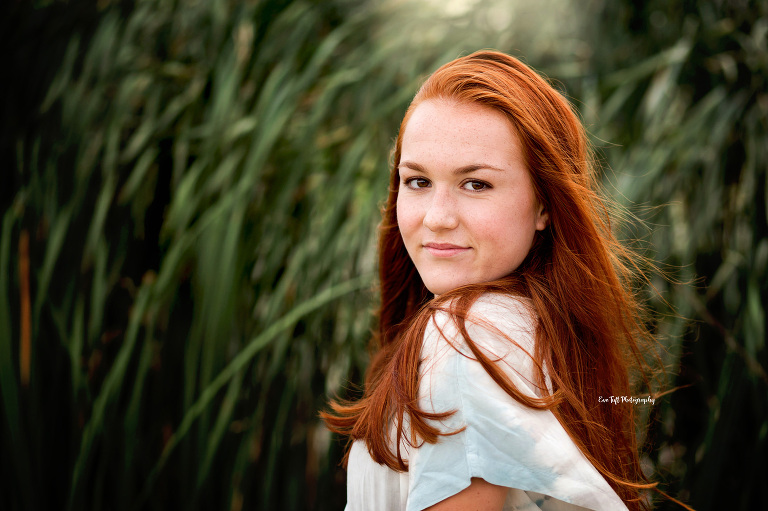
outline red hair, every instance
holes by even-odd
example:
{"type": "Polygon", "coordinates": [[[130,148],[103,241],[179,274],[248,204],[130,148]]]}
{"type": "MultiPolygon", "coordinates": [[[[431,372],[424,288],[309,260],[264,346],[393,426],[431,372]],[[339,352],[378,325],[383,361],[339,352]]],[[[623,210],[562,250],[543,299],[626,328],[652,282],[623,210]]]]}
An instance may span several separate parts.
{"type": "MultiPolygon", "coordinates": [[[[578,447],[604,477],[630,509],[641,509],[640,489],[649,487],[639,467],[633,406],[606,406],[598,397],[630,395],[629,371],[642,366],[639,344],[650,337],[633,292],[638,260],[613,237],[606,202],[597,192],[592,156],[582,125],[568,101],[534,71],[513,57],[493,51],[482,51],[447,63],[430,76],[419,90],[403,118],[396,144],[389,191],[380,229],[379,248],[380,303],[378,328],[373,340],[375,351],[367,376],[364,396],[356,402],[331,402],[332,411],[320,414],[332,431],[365,441],[373,460],[399,471],[408,469],[399,451],[400,439],[413,444],[438,441],[442,432],[429,422],[446,414],[428,414],[418,408],[419,357],[425,328],[437,309],[451,313],[467,343],[485,369],[508,394],[529,407],[550,408],[578,447]],[[484,105],[506,115],[518,135],[538,200],[549,214],[548,228],[539,232],[526,259],[514,273],[497,281],[463,286],[432,300],[405,249],[398,227],[396,207],[400,178],[398,173],[404,130],[413,111],[423,100],[442,99],[484,105]],[[474,300],[487,291],[531,298],[538,319],[534,357],[539,368],[546,366],[554,393],[540,400],[522,394],[470,339],[464,324],[474,300]],[[391,443],[388,431],[393,422],[397,429],[397,442],[391,443]]],[[[543,388],[543,374],[539,370],[539,383],[543,388]]]]}

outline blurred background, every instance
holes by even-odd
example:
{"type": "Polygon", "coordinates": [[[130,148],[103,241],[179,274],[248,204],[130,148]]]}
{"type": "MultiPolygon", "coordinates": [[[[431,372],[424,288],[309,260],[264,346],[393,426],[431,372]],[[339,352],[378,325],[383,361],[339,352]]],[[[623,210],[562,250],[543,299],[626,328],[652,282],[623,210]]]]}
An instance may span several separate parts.
{"type": "Polygon", "coordinates": [[[642,434],[644,468],[663,488],[699,509],[767,509],[763,486],[768,479],[768,357],[765,346],[768,248],[768,2],[740,0],[561,0],[519,1],[423,0],[6,0],[0,8],[0,39],[7,58],[0,88],[0,508],[7,510],[342,510],[345,499],[344,472],[339,466],[344,444],[325,430],[316,417],[331,395],[356,396],[365,370],[375,297],[375,231],[386,190],[390,151],[401,118],[420,81],[440,64],[488,46],[518,56],[548,77],[577,106],[599,153],[605,190],[628,214],[620,234],[673,278],[650,269],[656,293],[646,290],[668,372],[659,389],[682,387],[642,411],[652,426],[642,434]]]}

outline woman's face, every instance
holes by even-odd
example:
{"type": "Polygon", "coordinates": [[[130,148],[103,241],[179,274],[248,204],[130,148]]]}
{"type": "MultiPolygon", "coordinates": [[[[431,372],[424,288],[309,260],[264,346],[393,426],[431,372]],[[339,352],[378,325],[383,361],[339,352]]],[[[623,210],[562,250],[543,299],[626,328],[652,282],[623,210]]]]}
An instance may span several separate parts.
{"type": "Polygon", "coordinates": [[[400,180],[397,203],[397,220],[405,246],[427,289],[438,295],[463,285],[490,281],[508,275],[522,263],[531,248],[536,231],[546,228],[548,216],[536,198],[518,138],[510,123],[502,113],[478,104],[435,99],[422,102],[413,111],[403,134],[399,168],[400,180]]]}

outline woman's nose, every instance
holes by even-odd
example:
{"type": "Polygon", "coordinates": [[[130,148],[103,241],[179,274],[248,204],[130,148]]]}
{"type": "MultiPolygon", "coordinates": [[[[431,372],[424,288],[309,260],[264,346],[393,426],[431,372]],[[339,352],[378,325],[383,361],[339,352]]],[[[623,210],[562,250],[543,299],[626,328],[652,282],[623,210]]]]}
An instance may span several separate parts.
{"type": "Polygon", "coordinates": [[[432,196],[423,220],[423,225],[432,231],[449,230],[458,227],[458,212],[456,202],[448,190],[435,190],[432,196]]]}

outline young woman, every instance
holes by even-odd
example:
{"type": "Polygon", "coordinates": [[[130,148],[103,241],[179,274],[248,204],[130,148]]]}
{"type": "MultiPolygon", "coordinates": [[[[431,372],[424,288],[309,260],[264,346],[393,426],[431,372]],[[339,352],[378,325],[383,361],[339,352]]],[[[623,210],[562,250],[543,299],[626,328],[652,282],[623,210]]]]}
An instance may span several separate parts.
{"type": "Polygon", "coordinates": [[[614,510],[643,508],[639,490],[648,487],[639,468],[632,403],[612,403],[610,396],[630,396],[629,372],[640,365],[638,342],[648,337],[632,292],[633,258],[612,236],[605,204],[598,193],[588,144],[581,124],[567,101],[535,72],[514,58],[485,50],[456,60],[438,69],[421,87],[406,113],[397,139],[388,197],[380,230],[380,304],[376,346],[362,399],[349,403],[331,403],[332,411],[322,415],[331,429],[352,439],[348,460],[348,511],[389,510],[614,510]]]}

